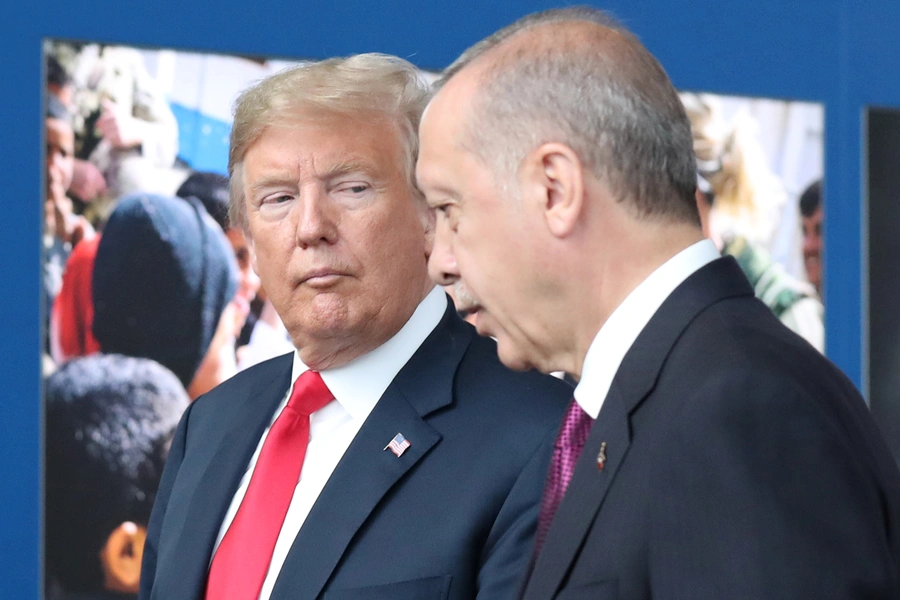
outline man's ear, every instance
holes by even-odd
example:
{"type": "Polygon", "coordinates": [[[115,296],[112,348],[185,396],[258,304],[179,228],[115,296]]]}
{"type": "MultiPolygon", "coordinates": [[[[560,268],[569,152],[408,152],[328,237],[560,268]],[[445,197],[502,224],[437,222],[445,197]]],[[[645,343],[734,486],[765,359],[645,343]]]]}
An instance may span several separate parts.
{"type": "Polygon", "coordinates": [[[101,566],[104,573],[104,586],[107,591],[136,594],[139,588],[141,565],[144,545],[146,537],[146,528],[131,522],[123,522],[110,533],[105,544],[100,553],[101,566]]]}
{"type": "Polygon", "coordinates": [[[528,202],[536,202],[544,218],[551,233],[558,238],[564,238],[571,234],[582,215],[585,204],[585,176],[583,164],[576,153],[567,145],[555,142],[543,144],[528,154],[520,164],[519,175],[523,199],[528,202]]]}

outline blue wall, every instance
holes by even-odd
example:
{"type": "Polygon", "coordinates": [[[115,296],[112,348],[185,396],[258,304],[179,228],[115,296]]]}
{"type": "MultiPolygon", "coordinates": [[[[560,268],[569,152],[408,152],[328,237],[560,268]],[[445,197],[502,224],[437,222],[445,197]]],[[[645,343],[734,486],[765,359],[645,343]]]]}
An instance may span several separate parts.
{"type": "Polygon", "coordinates": [[[179,143],[178,158],[195,170],[214,171],[227,176],[228,152],[228,140],[230,136],[231,124],[205,115],[197,109],[186,107],[176,103],[169,104],[178,123],[179,143]]]}
{"type": "MultiPolygon", "coordinates": [[[[0,106],[4,124],[0,144],[0,189],[3,194],[0,280],[5,284],[0,299],[4,333],[0,354],[0,598],[29,599],[38,598],[40,497],[39,263],[41,145],[41,39],[46,36],[214,51],[309,58],[377,50],[404,56],[424,68],[440,69],[470,44],[527,12],[552,6],[549,2],[530,0],[463,1],[442,3],[375,0],[257,2],[158,0],[136,3],[113,0],[47,0],[36,4],[6,2],[0,28],[0,106]]],[[[900,45],[896,27],[900,20],[900,3],[892,0],[611,0],[604,5],[639,35],[662,62],[679,88],[823,102],[826,116],[826,282],[828,354],[859,386],[863,380],[862,216],[861,181],[862,116],[865,105],[900,106],[900,45]]]]}

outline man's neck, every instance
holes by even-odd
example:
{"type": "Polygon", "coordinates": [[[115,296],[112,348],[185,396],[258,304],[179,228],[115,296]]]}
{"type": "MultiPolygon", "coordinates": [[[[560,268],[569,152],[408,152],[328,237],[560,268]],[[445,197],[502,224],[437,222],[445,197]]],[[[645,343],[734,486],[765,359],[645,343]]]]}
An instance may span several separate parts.
{"type": "Polygon", "coordinates": [[[573,311],[573,319],[579,320],[579,326],[573,330],[573,341],[567,362],[571,365],[566,371],[578,377],[581,373],[584,357],[594,338],[612,314],[636,288],[654,272],[674,256],[704,238],[699,228],[691,225],[670,224],[643,225],[620,240],[605,244],[605,248],[590,251],[582,256],[596,256],[602,259],[584,265],[584,274],[580,281],[582,285],[579,294],[583,301],[580,313],[573,311]]]}

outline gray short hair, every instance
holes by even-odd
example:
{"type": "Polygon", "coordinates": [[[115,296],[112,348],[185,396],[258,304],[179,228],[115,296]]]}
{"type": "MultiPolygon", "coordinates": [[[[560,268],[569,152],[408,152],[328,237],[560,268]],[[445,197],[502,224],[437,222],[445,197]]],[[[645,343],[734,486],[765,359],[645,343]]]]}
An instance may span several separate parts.
{"type": "Polygon", "coordinates": [[[370,114],[391,120],[396,124],[405,152],[404,168],[413,190],[415,165],[418,153],[418,125],[429,96],[429,87],[412,64],[400,58],[383,54],[369,53],[343,58],[334,58],[291,67],[261,81],[239,95],[235,103],[234,118],[230,141],[229,172],[231,177],[229,216],[232,226],[247,229],[246,211],[243,187],[243,162],[247,151],[270,126],[297,120],[299,111],[310,110],[336,116],[370,114]]]}
{"type": "Polygon", "coordinates": [[[447,69],[436,84],[437,89],[471,63],[489,53],[493,55],[481,74],[467,133],[466,146],[511,182],[524,155],[540,144],[553,141],[568,144],[599,179],[605,182],[620,201],[628,202],[641,218],[661,218],[700,224],[695,202],[696,167],[692,144],[691,127],[677,93],[660,64],[635,37],[600,10],[585,7],[552,10],[529,15],[474,45],[447,69]],[[526,31],[557,24],[581,22],[598,26],[589,36],[567,36],[565,31],[544,40],[518,45],[511,39],[526,31]]]}

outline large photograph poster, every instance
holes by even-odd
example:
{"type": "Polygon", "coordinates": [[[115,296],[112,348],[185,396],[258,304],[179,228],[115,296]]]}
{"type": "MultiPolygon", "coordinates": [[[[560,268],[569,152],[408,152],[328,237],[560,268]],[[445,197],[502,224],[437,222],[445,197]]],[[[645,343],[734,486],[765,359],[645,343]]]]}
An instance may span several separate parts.
{"type": "MultiPolygon", "coordinates": [[[[46,41],[45,139],[46,145],[42,281],[44,296],[42,357],[45,382],[45,584],[47,597],[62,598],[72,593],[133,592],[137,580],[145,528],[172,433],[187,403],[240,370],[293,349],[288,337],[252,270],[243,233],[229,226],[227,166],[232,103],[238,94],[255,81],[295,63],[286,61],[54,40],[46,41]]],[[[821,204],[811,199],[822,176],[823,109],[815,104],[684,93],[682,97],[694,127],[701,206],[709,233],[723,251],[736,256],[762,299],[782,320],[822,350],[824,341],[820,253],[821,204]]]]}
{"type": "Polygon", "coordinates": [[[172,435],[187,403],[247,366],[291,350],[290,342],[250,267],[248,251],[242,232],[229,226],[227,165],[231,104],[238,93],[253,82],[289,65],[284,62],[53,40],[45,43],[46,81],[46,186],[43,241],[45,440],[44,566],[46,598],[68,598],[71,594],[136,593],[146,526],[172,435]]]}

